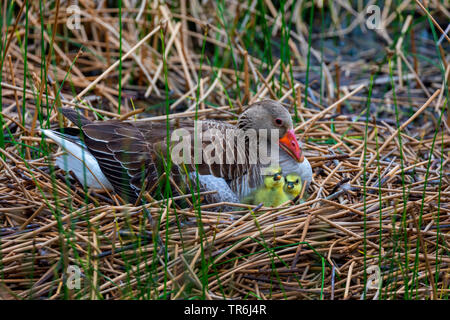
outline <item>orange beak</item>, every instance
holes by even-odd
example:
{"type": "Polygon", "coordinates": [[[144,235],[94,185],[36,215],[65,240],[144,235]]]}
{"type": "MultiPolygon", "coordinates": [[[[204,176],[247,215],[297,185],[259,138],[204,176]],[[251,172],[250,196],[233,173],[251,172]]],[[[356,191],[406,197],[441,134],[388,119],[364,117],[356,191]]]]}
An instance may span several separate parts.
{"type": "Polygon", "coordinates": [[[304,160],[304,155],[303,157],[302,151],[299,145],[297,140],[293,129],[289,129],[283,137],[279,139],[280,147],[284,150],[293,158],[298,162],[302,163],[304,160]]]}

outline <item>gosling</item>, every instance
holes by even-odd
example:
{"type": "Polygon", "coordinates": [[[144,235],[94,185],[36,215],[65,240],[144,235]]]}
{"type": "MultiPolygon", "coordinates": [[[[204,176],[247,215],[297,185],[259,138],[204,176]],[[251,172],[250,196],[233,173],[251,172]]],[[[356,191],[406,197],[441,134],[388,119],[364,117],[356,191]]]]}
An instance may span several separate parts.
{"type": "Polygon", "coordinates": [[[288,201],[289,201],[289,197],[284,191],[285,180],[280,167],[275,167],[271,168],[266,168],[264,174],[264,185],[257,189],[254,195],[253,199],[252,204],[256,205],[262,203],[267,207],[276,207],[288,201]]]}
{"type": "Polygon", "coordinates": [[[285,178],[284,191],[287,195],[290,200],[292,200],[299,196],[302,190],[302,185],[301,178],[296,174],[287,174],[285,178]]]}

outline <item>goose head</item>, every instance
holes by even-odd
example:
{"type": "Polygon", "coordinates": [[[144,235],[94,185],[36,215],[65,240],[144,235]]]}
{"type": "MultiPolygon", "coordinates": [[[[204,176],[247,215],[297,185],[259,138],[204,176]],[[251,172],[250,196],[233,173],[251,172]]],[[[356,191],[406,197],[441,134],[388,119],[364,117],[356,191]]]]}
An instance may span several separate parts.
{"type": "Polygon", "coordinates": [[[270,134],[272,129],[278,131],[278,137],[281,137],[278,142],[279,146],[291,156],[295,160],[301,164],[304,160],[304,156],[297,140],[293,128],[293,122],[291,116],[286,108],[276,101],[270,100],[265,100],[248,106],[240,116],[238,122],[238,128],[244,130],[253,129],[257,131],[261,129],[267,130],[267,138],[270,144],[270,134]]]}

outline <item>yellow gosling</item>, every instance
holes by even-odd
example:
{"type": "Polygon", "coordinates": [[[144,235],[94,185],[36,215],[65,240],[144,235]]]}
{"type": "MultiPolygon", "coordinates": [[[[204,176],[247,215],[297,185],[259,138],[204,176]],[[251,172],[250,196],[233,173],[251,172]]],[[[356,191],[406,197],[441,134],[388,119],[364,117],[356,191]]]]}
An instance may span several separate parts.
{"type": "Polygon", "coordinates": [[[289,200],[289,198],[283,189],[285,182],[283,175],[282,177],[281,167],[274,167],[272,168],[266,168],[264,174],[264,185],[257,189],[254,195],[253,204],[256,205],[262,203],[267,207],[276,207],[289,200]]]}

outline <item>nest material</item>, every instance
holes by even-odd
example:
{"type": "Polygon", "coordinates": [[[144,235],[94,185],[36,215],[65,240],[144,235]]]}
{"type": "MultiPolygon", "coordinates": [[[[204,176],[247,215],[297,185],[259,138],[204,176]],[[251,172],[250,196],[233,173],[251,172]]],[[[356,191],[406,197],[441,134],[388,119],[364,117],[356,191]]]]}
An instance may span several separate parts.
{"type": "MultiPolygon", "coordinates": [[[[270,68],[242,48],[239,42],[232,42],[233,53],[242,69],[212,68],[201,60],[199,52],[206,31],[207,50],[216,47],[228,54],[226,33],[215,25],[206,23],[206,8],[190,9],[189,14],[161,5],[145,12],[152,22],[141,19],[135,24],[134,18],[141,13],[139,8],[123,8],[123,49],[122,78],[135,80],[118,91],[118,21],[116,9],[83,10],[83,30],[66,32],[66,10],[53,8],[44,12],[45,21],[56,21],[57,29],[85,47],[81,54],[60,38],[46,38],[46,44],[55,50],[56,65],[48,66],[47,94],[38,75],[41,65],[39,41],[31,42],[27,69],[37,77],[27,82],[25,112],[20,107],[23,94],[23,58],[16,37],[8,44],[12,62],[3,66],[2,94],[4,131],[23,144],[7,141],[0,160],[0,184],[1,298],[89,298],[96,299],[167,298],[248,299],[359,299],[411,297],[411,292],[422,298],[448,298],[450,208],[449,131],[445,117],[439,119],[446,95],[439,71],[434,65],[420,64],[420,77],[410,70],[389,70],[384,63],[373,87],[368,120],[365,113],[368,94],[368,66],[375,66],[374,52],[368,52],[352,62],[341,62],[339,68],[323,65],[325,88],[322,94],[312,73],[308,90],[302,80],[306,73],[305,61],[307,44],[304,35],[294,33],[292,51],[293,69],[279,60],[270,68]],[[170,119],[175,119],[197,116],[233,122],[246,103],[266,98],[279,99],[298,117],[296,131],[314,171],[314,178],[304,202],[271,208],[242,205],[240,211],[216,212],[215,208],[224,203],[195,206],[191,195],[151,202],[143,206],[124,205],[115,195],[83,190],[77,182],[52,165],[57,148],[49,146],[53,153],[37,152],[47,150],[36,131],[39,125],[34,93],[44,92],[41,104],[54,107],[41,111],[55,128],[62,124],[56,106],[72,106],[81,99],[80,108],[94,110],[105,117],[121,119],[146,118],[165,120],[165,80],[168,84],[170,119]],[[81,270],[81,288],[68,289],[70,265],[81,270]],[[75,99],[66,81],[58,97],[54,98],[74,58],[70,81],[79,94],[75,99]],[[164,33],[166,56],[161,55],[161,29],[164,33]],[[241,96],[227,93],[240,84],[241,96]],[[384,93],[385,86],[394,83],[395,91],[384,93]],[[396,106],[400,112],[398,124],[394,117],[396,106]],[[415,81],[407,91],[405,81],[415,81]],[[373,281],[379,270],[382,281],[373,281]],[[147,34],[146,42],[135,47],[147,34]],[[118,96],[122,99],[119,113],[118,96]],[[267,71],[263,76],[260,67],[267,71]]],[[[36,7],[30,23],[33,30],[40,30],[36,7]]],[[[19,32],[25,31],[22,16],[15,28],[19,32]]],[[[271,26],[277,20],[269,13],[266,18],[271,26]]],[[[297,30],[308,30],[301,21],[297,30]]],[[[417,44],[420,50],[433,54],[417,44]]]]}

